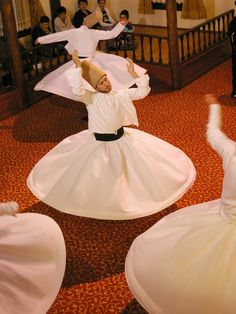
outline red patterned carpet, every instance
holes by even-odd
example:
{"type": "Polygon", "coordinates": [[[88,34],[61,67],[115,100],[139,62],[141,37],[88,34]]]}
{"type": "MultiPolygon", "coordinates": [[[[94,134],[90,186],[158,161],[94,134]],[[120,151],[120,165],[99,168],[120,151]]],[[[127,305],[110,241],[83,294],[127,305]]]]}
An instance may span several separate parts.
{"type": "Polygon", "coordinates": [[[36,104],[24,112],[0,122],[0,148],[1,180],[0,201],[6,201],[12,199],[17,201],[20,205],[22,212],[39,212],[50,216],[55,219],[62,229],[65,238],[67,250],[67,267],[62,287],[57,298],[51,308],[48,314],[97,313],[101,314],[114,313],[146,313],[132,297],[126,283],[124,273],[124,263],[126,254],[134,238],[151,226],[162,217],[169,213],[186,206],[218,198],[221,190],[222,174],[221,161],[205,140],[205,134],[208,112],[208,107],[204,102],[202,96],[207,93],[214,93],[219,97],[223,105],[223,128],[232,139],[236,140],[236,101],[229,97],[231,90],[231,64],[229,60],[180,91],[170,92],[153,91],[146,99],[135,103],[140,121],[140,129],[155,135],[175,145],[185,151],[194,163],[197,171],[197,178],[194,185],[187,194],[175,204],[161,212],[148,217],[127,221],[108,221],[77,217],[59,212],[40,202],[31,194],[26,185],[26,179],[31,169],[37,161],[57,143],[66,137],[87,128],[87,123],[80,118],[86,114],[85,108],[81,105],[56,96],[52,96],[36,104]]]}

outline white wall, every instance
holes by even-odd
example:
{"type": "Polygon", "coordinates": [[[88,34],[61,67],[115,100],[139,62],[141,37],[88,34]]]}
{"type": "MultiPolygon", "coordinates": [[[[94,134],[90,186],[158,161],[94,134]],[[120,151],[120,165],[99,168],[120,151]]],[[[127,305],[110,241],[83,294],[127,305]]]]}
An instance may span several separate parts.
{"type": "Polygon", "coordinates": [[[45,13],[45,15],[47,15],[51,20],[51,15],[50,11],[51,13],[50,8],[50,4],[48,0],[40,0],[40,2],[45,13]]]}
{"type": "MultiPolygon", "coordinates": [[[[112,10],[115,14],[115,17],[118,19],[119,14],[122,9],[126,9],[129,11],[130,17],[130,21],[136,24],[152,25],[159,26],[166,26],[166,11],[164,10],[156,10],[155,9],[154,14],[138,14],[138,4],[139,0],[121,0],[117,1],[117,0],[112,2],[112,10]]],[[[181,16],[181,12],[177,12],[177,21],[178,27],[183,28],[189,28],[194,26],[203,22],[205,20],[190,20],[182,19],[181,16]]],[[[96,6],[97,2],[97,0],[90,0],[90,2],[92,2],[94,7],[96,6]]],[[[107,1],[107,5],[109,6],[111,5],[111,1],[107,1]]],[[[220,1],[222,0],[218,0],[216,1],[220,1]]]]}
{"type": "MultiPolygon", "coordinates": [[[[139,0],[107,0],[107,5],[111,10],[115,18],[118,19],[119,14],[122,9],[128,9],[130,16],[130,21],[136,24],[152,25],[161,26],[166,26],[166,10],[155,10],[153,14],[138,14],[138,4],[139,0]]],[[[212,17],[212,11],[216,16],[230,9],[235,8],[233,0],[205,0],[207,7],[212,9],[209,17],[212,17]]],[[[177,24],[179,28],[190,28],[205,21],[203,20],[190,20],[181,18],[181,12],[177,12],[177,24]]],[[[61,5],[66,7],[69,15],[71,19],[74,14],[78,9],[77,0],[61,0],[61,5]]],[[[50,16],[50,5],[48,0],[40,0],[43,7],[45,11],[46,15],[50,16]]],[[[97,4],[97,0],[88,0],[89,5],[88,9],[92,11],[96,8],[97,4]]]]}
{"type": "Polygon", "coordinates": [[[234,5],[234,1],[232,0],[225,0],[223,1],[215,0],[215,14],[218,15],[228,10],[232,9],[236,9],[234,5]]]}

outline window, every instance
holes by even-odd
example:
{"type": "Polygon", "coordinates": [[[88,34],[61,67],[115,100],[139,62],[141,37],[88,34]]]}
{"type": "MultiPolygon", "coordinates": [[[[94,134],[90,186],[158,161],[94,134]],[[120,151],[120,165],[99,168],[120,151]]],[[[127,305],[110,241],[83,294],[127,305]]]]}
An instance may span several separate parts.
{"type": "MultiPolygon", "coordinates": [[[[16,23],[16,27],[18,32],[21,31],[28,29],[31,27],[31,23],[30,14],[29,4],[28,0],[12,0],[13,8],[14,8],[14,12],[16,23]]],[[[0,37],[3,36],[3,27],[1,13],[0,16],[0,37]]]]}

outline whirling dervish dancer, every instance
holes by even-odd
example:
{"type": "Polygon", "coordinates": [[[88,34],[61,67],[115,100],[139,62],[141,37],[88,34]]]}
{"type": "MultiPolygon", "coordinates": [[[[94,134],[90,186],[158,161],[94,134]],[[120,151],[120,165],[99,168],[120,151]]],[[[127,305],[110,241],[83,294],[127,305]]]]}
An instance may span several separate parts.
{"type": "Polygon", "coordinates": [[[125,270],[128,283],[133,294],[138,301],[149,313],[162,314],[236,314],[235,288],[236,284],[236,253],[235,249],[236,243],[236,143],[228,138],[220,129],[221,122],[220,107],[216,98],[212,94],[204,97],[210,106],[209,121],[207,127],[207,138],[212,147],[223,158],[224,177],[221,198],[181,209],[163,218],[148,230],[135,239],[126,258],[125,270]]]}
{"type": "Polygon", "coordinates": [[[44,215],[33,213],[17,213],[18,209],[18,204],[12,201],[10,202],[0,203],[0,296],[0,313],[5,314],[45,314],[53,303],[61,286],[62,280],[64,275],[66,258],[65,246],[62,233],[56,222],[49,217],[44,215]]]}
{"type": "Polygon", "coordinates": [[[87,60],[80,62],[76,50],[72,56],[76,67],[66,72],[70,86],[78,101],[85,103],[88,111],[88,129],[65,139],[61,142],[40,160],[33,169],[28,178],[28,185],[31,190],[40,200],[61,211],[76,215],[104,219],[129,219],[149,215],[159,211],[173,203],[187,191],[195,179],[195,169],[191,161],[181,150],[158,138],[136,129],[123,127],[130,125],[138,125],[138,121],[135,108],[132,101],[144,98],[150,92],[149,77],[146,73],[140,77],[135,70],[132,60],[126,61],[126,69],[133,78],[137,88],[128,88],[118,92],[112,91],[112,86],[105,72],[87,60]],[[86,80],[91,85],[90,90],[85,89],[82,83],[86,80]],[[83,78],[81,77],[81,67],[83,78]]]}
{"type": "MultiPolygon", "coordinates": [[[[70,55],[76,49],[80,57],[89,58],[91,62],[103,69],[107,74],[112,84],[114,90],[118,91],[118,90],[130,87],[134,84],[134,80],[130,74],[126,70],[126,60],[120,56],[96,51],[99,40],[106,40],[117,37],[124,29],[128,21],[121,21],[110,31],[104,31],[103,30],[89,29],[102,18],[97,11],[89,15],[84,20],[84,25],[77,29],[73,29],[52,34],[40,37],[37,39],[37,43],[46,44],[63,41],[69,41],[65,47],[70,55]]],[[[65,71],[74,67],[72,60],[68,62],[46,76],[35,86],[35,90],[41,90],[53,93],[65,97],[76,100],[76,98],[71,89],[65,77],[65,71]]],[[[144,74],[146,70],[135,64],[135,71],[140,75],[144,74]]],[[[90,88],[88,84],[86,88],[90,88]]]]}

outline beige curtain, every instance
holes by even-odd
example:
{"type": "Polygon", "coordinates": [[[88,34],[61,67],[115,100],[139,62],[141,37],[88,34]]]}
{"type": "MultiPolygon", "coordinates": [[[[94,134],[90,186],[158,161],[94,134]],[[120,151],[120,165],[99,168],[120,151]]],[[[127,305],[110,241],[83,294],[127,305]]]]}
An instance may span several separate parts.
{"type": "Polygon", "coordinates": [[[16,22],[17,31],[21,31],[27,29],[31,27],[31,23],[29,5],[28,0],[12,0],[14,11],[16,22]]]}
{"type": "Polygon", "coordinates": [[[31,26],[32,28],[39,22],[40,18],[40,17],[45,15],[45,11],[43,9],[41,4],[39,0],[27,0],[29,3],[30,12],[31,26]]]}
{"type": "MultiPolygon", "coordinates": [[[[35,26],[39,21],[40,17],[45,14],[45,13],[39,0],[13,0],[12,3],[13,3],[14,15],[15,15],[17,31],[21,31],[35,26]]],[[[2,22],[1,11],[0,13],[0,36],[3,36],[3,27],[2,22]]]]}
{"type": "Polygon", "coordinates": [[[138,13],[143,14],[154,14],[154,11],[152,7],[152,1],[150,0],[139,0],[138,13]]]}
{"type": "Polygon", "coordinates": [[[205,4],[203,0],[183,0],[183,7],[181,17],[185,19],[204,19],[207,17],[205,4]]]}

